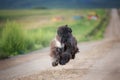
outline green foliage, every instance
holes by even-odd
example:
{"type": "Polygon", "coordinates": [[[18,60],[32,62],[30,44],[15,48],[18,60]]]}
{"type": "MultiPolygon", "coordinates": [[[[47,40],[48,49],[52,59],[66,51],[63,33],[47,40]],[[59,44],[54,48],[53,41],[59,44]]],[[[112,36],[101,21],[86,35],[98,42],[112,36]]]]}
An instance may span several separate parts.
{"type": "Polygon", "coordinates": [[[28,38],[27,38],[25,33],[23,29],[22,29],[20,25],[14,22],[7,21],[4,28],[3,29],[2,35],[1,44],[2,53],[0,53],[0,57],[3,57],[15,55],[24,53],[24,52],[27,48],[31,44],[29,40],[28,42],[28,38]]]}
{"type": "Polygon", "coordinates": [[[34,29],[27,32],[28,36],[32,38],[31,39],[35,45],[35,49],[38,49],[48,46],[51,40],[55,35],[55,30],[56,32],[55,28],[47,27],[43,27],[45,28],[34,29]]]}
{"type": "Polygon", "coordinates": [[[104,13],[104,15],[101,19],[101,20],[97,26],[96,24],[96,27],[92,30],[91,31],[91,32],[86,35],[87,40],[98,40],[103,38],[104,36],[104,34],[102,33],[104,33],[109,21],[110,15],[107,11],[105,15],[104,13]]]}

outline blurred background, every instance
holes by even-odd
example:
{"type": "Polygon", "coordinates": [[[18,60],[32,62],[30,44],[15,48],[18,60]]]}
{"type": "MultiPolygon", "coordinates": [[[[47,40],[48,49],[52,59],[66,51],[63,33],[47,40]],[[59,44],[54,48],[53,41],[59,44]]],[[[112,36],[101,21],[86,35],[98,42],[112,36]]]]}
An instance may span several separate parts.
{"type": "Polygon", "coordinates": [[[44,48],[49,46],[50,42],[54,37],[56,35],[56,31],[57,27],[68,24],[67,25],[72,28],[73,32],[73,34],[77,39],[78,42],[88,41],[95,40],[99,40],[103,38],[104,36],[103,34],[109,21],[109,16],[110,10],[111,8],[115,8],[118,10],[120,15],[120,8],[119,10],[120,5],[120,1],[116,0],[67,0],[0,0],[0,59],[1,59],[21,54],[29,53],[29,52],[44,48]]]}
{"type": "Polygon", "coordinates": [[[120,80],[120,0],[0,0],[0,80],[120,80]],[[78,42],[78,47],[80,51],[76,56],[74,60],[71,59],[66,65],[59,65],[55,67],[52,67],[52,62],[49,55],[50,51],[50,43],[55,37],[57,28],[66,24],[72,29],[72,33],[76,38],[78,42]]]}

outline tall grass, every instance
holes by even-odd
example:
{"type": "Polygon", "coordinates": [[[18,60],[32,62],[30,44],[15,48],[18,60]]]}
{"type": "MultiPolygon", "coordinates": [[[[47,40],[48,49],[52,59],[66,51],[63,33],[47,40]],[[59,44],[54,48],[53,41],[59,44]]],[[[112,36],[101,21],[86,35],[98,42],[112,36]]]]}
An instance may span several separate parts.
{"type": "Polygon", "coordinates": [[[22,29],[20,25],[14,22],[7,21],[4,28],[3,27],[1,42],[0,44],[2,45],[0,46],[1,50],[0,57],[3,58],[9,56],[11,56],[24,53],[25,49],[26,51],[29,45],[30,44],[31,44],[29,40],[28,42],[28,39],[26,35],[24,30],[22,29]]]}
{"type": "Polygon", "coordinates": [[[53,27],[49,26],[48,27],[38,28],[39,29],[28,30],[27,33],[28,35],[31,39],[35,45],[34,49],[38,49],[48,46],[50,42],[55,35],[56,33],[55,34],[56,30],[57,27],[53,27]]]}

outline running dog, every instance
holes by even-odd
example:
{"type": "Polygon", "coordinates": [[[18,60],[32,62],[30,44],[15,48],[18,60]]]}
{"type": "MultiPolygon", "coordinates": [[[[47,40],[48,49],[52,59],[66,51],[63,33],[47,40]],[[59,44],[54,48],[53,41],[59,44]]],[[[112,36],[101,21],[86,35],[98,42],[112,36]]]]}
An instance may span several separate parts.
{"type": "Polygon", "coordinates": [[[50,56],[52,57],[53,61],[52,62],[52,66],[57,66],[58,64],[63,65],[64,65],[69,62],[70,59],[74,59],[75,57],[75,55],[78,51],[79,53],[79,50],[77,46],[77,42],[76,38],[72,35],[72,30],[69,26],[68,28],[68,25],[66,25],[58,27],[57,32],[57,34],[54,40],[51,41],[50,48],[50,56]]]}

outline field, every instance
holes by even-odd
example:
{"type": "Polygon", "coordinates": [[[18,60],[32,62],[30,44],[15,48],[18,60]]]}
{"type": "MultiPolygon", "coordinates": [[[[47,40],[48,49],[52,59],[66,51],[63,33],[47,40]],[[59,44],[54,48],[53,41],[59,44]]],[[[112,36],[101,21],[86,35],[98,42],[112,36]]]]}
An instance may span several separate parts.
{"type": "Polygon", "coordinates": [[[73,31],[73,35],[77,38],[77,41],[84,41],[93,40],[102,39],[105,26],[106,25],[108,21],[106,15],[107,13],[102,9],[87,10],[72,9],[74,10],[68,9],[61,9],[57,10],[55,9],[49,10],[51,9],[40,10],[36,10],[32,9],[34,10],[0,10],[0,34],[1,32],[0,39],[0,45],[1,43],[0,50],[0,57],[2,58],[16,55],[26,53],[49,46],[50,42],[54,37],[56,34],[57,27],[61,26],[62,25],[66,25],[66,24],[71,27],[73,31]],[[97,15],[98,17],[98,19],[88,19],[89,14],[90,15],[97,15]],[[102,20],[104,23],[102,23],[101,27],[98,28],[102,20]],[[88,35],[93,31],[94,32],[92,35],[88,35]],[[105,20],[104,22],[103,20],[104,18],[105,20]],[[98,31],[94,31],[94,29],[96,30],[98,31]]]}

